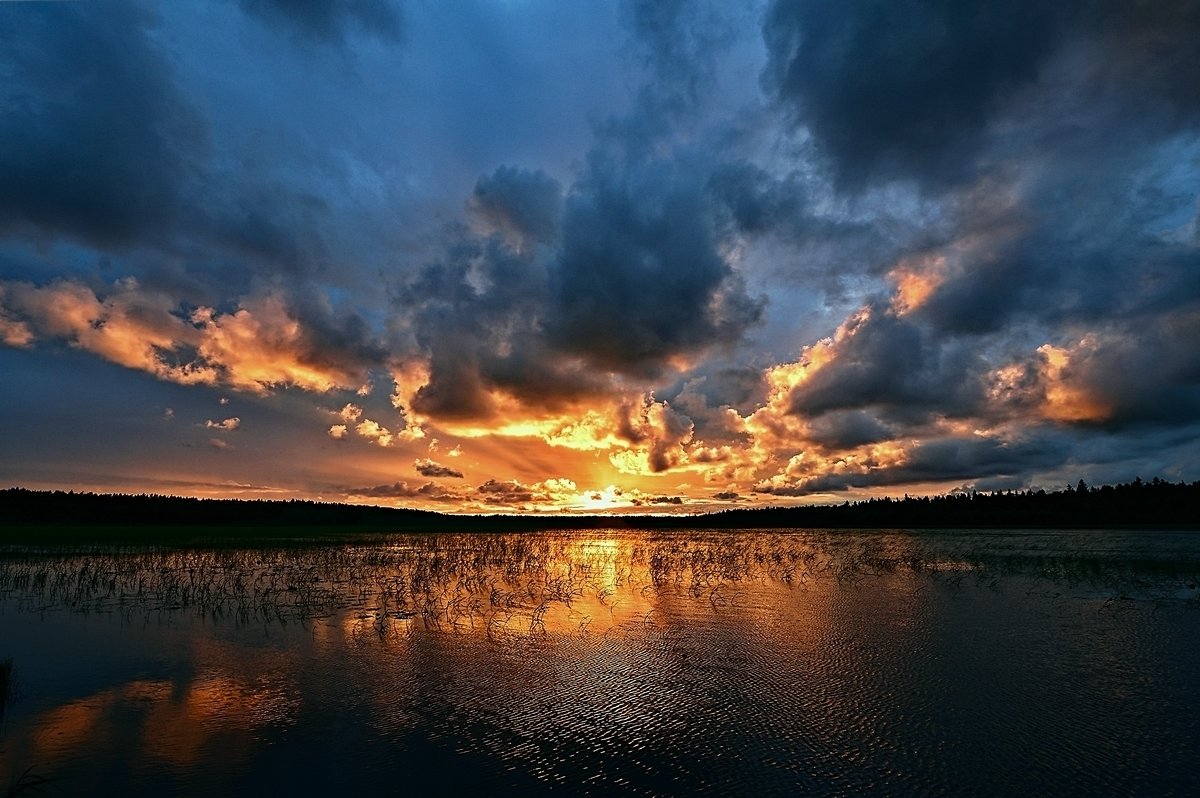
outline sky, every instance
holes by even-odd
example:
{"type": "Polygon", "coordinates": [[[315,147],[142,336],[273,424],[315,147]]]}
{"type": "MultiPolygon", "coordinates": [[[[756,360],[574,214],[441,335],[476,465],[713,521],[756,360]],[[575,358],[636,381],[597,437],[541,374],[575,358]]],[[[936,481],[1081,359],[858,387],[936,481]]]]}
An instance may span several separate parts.
{"type": "Polygon", "coordinates": [[[680,512],[949,492],[1200,478],[1200,6],[1196,0],[760,2],[600,0],[233,0],[0,2],[0,484],[38,488],[376,503],[454,512],[680,512]]]}

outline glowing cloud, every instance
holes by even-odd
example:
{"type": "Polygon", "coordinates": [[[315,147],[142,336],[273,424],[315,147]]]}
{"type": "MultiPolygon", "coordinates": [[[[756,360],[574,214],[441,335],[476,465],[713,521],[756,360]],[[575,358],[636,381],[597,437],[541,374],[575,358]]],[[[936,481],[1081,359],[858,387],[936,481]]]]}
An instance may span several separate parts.
{"type": "Polygon", "coordinates": [[[369,419],[365,419],[355,426],[355,431],[361,436],[381,447],[388,447],[392,445],[394,437],[392,432],[375,421],[369,419]]]}
{"type": "Polygon", "coordinates": [[[906,314],[920,307],[946,279],[946,257],[940,255],[902,261],[889,274],[889,279],[895,283],[895,292],[891,305],[893,311],[900,315],[906,314]]]}
{"type": "Polygon", "coordinates": [[[348,368],[315,348],[298,319],[289,312],[281,297],[271,295],[247,302],[234,313],[222,315],[210,308],[198,308],[189,319],[202,333],[195,347],[201,359],[209,363],[218,364],[225,382],[237,389],[263,394],[277,387],[292,386],[316,392],[325,392],[337,389],[356,388],[364,382],[365,376],[360,369],[348,368]]]}
{"type": "Polygon", "coordinates": [[[83,284],[65,279],[40,288],[20,281],[5,283],[0,298],[5,343],[24,346],[33,340],[34,333],[63,341],[125,367],[146,371],[161,379],[182,384],[227,385],[235,389],[263,395],[278,387],[295,387],[316,392],[360,387],[366,378],[361,366],[348,365],[344,356],[324,352],[279,296],[271,295],[248,299],[232,314],[222,314],[209,307],[199,307],[185,317],[179,312],[180,302],[161,292],[144,290],[135,279],[117,281],[103,299],[83,284]]]}
{"type": "Polygon", "coordinates": [[[1041,359],[1040,375],[1044,394],[1044,400],[1041,409],[1045,417],[1057,421],[1075,422],[1104,420],[1111,412],[1111,407],[1074,380],[1071,362],[1078,352],[1094,348],[1094,338],[1084,338],[1073,351],[1046,344],[1037,349],[1041,359]]]}
{"type": "Polygon", "coordinates": [[[1200,111],[1200,26],[1191,3],[1104,3],[1086,14],[1052,3],[1000,4],[981,15],[948,3],[832,3],[768,0],[751,13],[714,12],[715,3],[573,3],[573,23],[541,38],[546,3],[505,3],[505,14],[480,13],[473,4],[408,3],[382,21],[343,8],[395,6],[400,0],[315,4],[335,15],[263,13],[292,3],[248,1],[208,5],[117,3],[2,3],[12,47],[0,50],[6,114],[0,127],[0,355],[5,405],[0,471],[40,487],[172,490],[322,496],[476,512],[552,510],[681,511],[729,502],[782,503],[984,484],[1036,485],[1195,476],[1200,456],[1200,111]],[[464,23],[511,57],[489,61],[481,89],[479,63],[455,57],[464,23]],[[504,99],[476,126],[481,93],[504,99]],[[305,92],[274,91],[303,72],[305,92]]]}

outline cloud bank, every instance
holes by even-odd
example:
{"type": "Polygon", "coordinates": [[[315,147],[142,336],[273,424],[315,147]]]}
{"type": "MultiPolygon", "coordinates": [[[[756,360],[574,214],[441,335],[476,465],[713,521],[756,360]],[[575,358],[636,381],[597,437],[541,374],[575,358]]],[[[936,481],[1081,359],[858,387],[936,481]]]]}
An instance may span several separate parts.
{"type": "Polygon", "coordinates": [[[110,0],[91,3],[0,3],[0,363],[9,375],[0,470],[12,481],[74,487],[151,483],[182,446],[217,449],[236,439],[238,458],[198,460],[170,484],[249,483],[285,493],[478,510],[696,509],[998,484],[1018,486],[1200,476],[1200,102],[1200,6],[1190,0],[1131,5],[1108,0],[1013,4],[775,0],[744,9],[708,2],[462,4],[443,8],[379,0],[293,5],[255,0],[208,8],[110,0]],[[125,407],[119,467],[96,423],[108,402],[125,407]],[[84,368],[94,405],[68,401],[84,368]],[[165,408],[187,422],[162,432],[165,408]],[[232,395],[238,416],[213,408],[232,395]]]}

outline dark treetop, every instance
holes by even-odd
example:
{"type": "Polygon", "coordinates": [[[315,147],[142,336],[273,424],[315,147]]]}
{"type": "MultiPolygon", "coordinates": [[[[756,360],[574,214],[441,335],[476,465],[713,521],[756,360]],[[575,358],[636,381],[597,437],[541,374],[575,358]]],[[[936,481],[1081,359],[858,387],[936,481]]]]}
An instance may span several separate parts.
{"type": "Polygon", "coordinates": [[[240,528],[266,531],[291,529],[300,534],[322,531],[501,531],[576,528],[844,528],[1053,527],[1090,528],[1183,527],[1200,528],[1200,483],[1170,483],[1158,479],[1092,488],[1083,483],[1058,491],[963,492],[933,497],[880,498],[838,505],[740,509],[697,515],[453,515],[410,509],[326,503],[299,500],[277,501],[184,498],[155,495],[121,495],[30,490],[16,487],[0,491],[0,524],[3,537],[11,539],[29,531],[66,528],[102,534],[121,534],[120,528],[150,532],[152,528],[240,528]]]}

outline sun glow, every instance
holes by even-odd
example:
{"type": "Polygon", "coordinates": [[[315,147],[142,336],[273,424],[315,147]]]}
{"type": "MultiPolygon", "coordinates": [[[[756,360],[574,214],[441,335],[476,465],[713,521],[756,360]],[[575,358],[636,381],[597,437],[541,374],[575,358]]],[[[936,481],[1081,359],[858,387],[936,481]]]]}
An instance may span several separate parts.
{"type": "Polygon", "coordinates": [[[612,484],[602,490],[585,492],[582,496],[580,507],[584,510],[598,512],[612,509],[618,507],[628,507],[632,504],[621,489],[612,484]]]}

